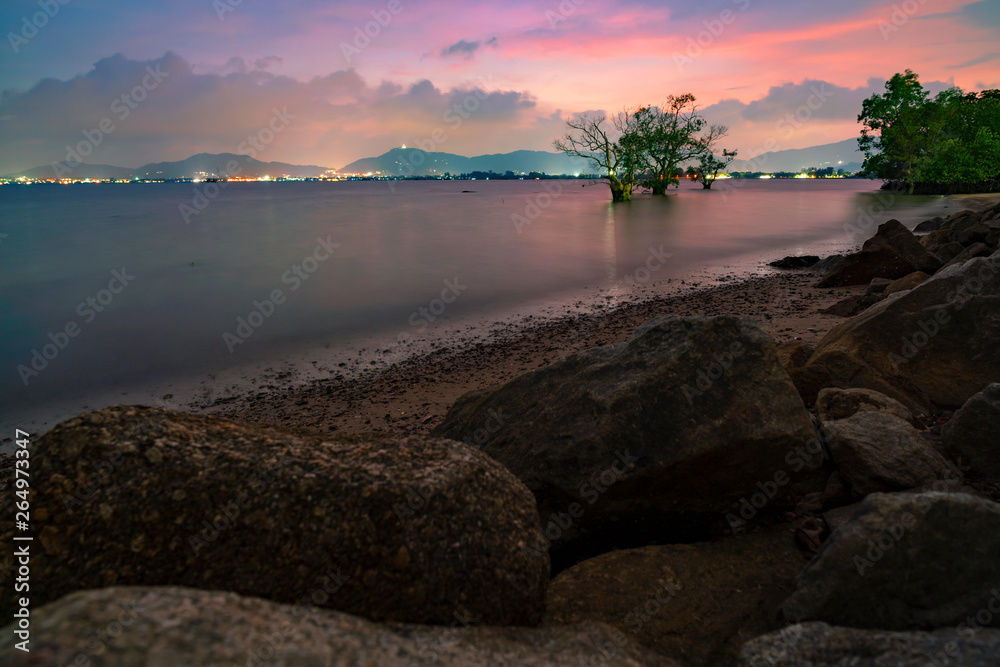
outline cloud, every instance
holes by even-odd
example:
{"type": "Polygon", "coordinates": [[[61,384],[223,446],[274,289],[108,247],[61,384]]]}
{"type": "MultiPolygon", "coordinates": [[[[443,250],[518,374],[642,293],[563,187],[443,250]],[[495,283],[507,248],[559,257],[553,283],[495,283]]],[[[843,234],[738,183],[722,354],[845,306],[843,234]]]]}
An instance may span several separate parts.
{"type": "Polygon", "coordinates": [[[277,56],[272,56],[256,59],[254,63],[256,69],[261,70],[265,70],[269,69],[273,66],[279,66],[283,63],[283,59],[277,56]]]}
{"type": "Polygon", "coordinates": [[[426,79],[406,86],[390,79],[371,84],[354,69],[339,70],[303,81],[263,70],[278,61],[272,57],[253,61],[253,67],[241,58],[230,58],[224,66],[201,71],[176,53],[170,52],[158,59],[139,61],[118,54],[99,60],[88,72],[67,80],[45,79],[24,92],[6,91],[0,99],[0,136],[4,136],[4,150],[0,158],[0,174],[64,160],[68,149],[86,141],[94,145],[84,161],[134,167],[152,161],[183,159],[198,152],[234,152],[248,136],[257,134],[280,109],[294,118],[258,158],[268,160],[337,166],[403,143],[412,143],[431,134],[435,128],[445,128],[450,152],[484,148],[505,131],[514,143],[522,139],[511,132],[521,132],[525,141],[545,141],[538,136],[536,98],[526,91],[501,90],[490,78],[445,89],[426,79]],[[160,72],[159,82],[149,89],[142,86],[153,81],[149,72],[160,72]]]}
{"type": "Polygon", "coordinates": [[[944,65],[944,69],[963,69],[994,60],[1000,59],[1000,52],[991,52],[993,53],[988,53],[960,64],[954,65],[944,65]]]}
{"type": "Polygon", "coordinates": [[[482,42],[478,41],[469,42],[463,39],[442,50],[440,56],[444,58],[456,55],[464,55],[468,60],[480,47],[482,42]]]}
{"type": "Polygon", "coordinates": [[[970,24],[978,27],[987,26],[995,28],[1000,27],[1000,4],[993,0],[980,0],[964,6],[959,10],[960,14],[965,21],[970,24]]]}
{"type": "MultiPolygon", "coordinates": [[[[862,102],[873,94],[884,93],[884,79],[870,78],[865,85],[853,88],[836,85],[824,80],[806,79],[799,83],[789,83],[771,87],[764,96],[746,103],[733,99],[727,99],[704,108],[701,112],[711,119],[720,117],[732,124],[747,122],[752,124],[763,123],[774,123],[790,114],[798,112],[812,120],[828,121],[855,120],[862,107],[862,102]]],[[[932,81],[922,84],[932,95],[952,86],[951,82],[932,81]]]]}

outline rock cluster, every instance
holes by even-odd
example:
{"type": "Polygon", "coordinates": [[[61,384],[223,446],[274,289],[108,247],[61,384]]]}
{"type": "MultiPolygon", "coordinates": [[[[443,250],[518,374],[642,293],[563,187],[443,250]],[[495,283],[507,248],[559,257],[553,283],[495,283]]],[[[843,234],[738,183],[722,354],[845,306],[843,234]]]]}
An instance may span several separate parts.
{"type": "MultiPolygon", "coordinates": [[[[31,453],[33,525],[30,653],[0,645],[1,664],[374,665],[999,665],[1000,658],[1000,344],[1000,211],[999,207],[927,221],[919,239],[896,221],[885,222],[858,253],[814,265],[812,257],[781,262],[825,272],[819,285],[869,285],[865,293],[830,310],[846,318],[813,347],[799,341],[777,345],[757,322],[733,317],[656,317],[625,342],[580,352],[503,384],[464,395],[429,437],[356,436],[333,439],[138,406],[117,406],[68,420],[38,439],[31,453]]],[[[15,499],[0,482],[0,513],[13,517],[15,499]]],[[[6,588],[0,610],[9,619],[17,605],[6,588]]],[[[0,541],[11,545],[13,527],[4,526],[0,541]]],[[[14,637],[16,622],[0,632],[14,637]]]]}

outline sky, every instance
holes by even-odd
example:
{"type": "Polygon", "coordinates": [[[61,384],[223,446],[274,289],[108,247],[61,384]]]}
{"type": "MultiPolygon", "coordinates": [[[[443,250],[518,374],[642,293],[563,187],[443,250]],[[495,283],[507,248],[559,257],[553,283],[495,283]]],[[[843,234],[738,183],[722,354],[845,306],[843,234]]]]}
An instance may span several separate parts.
{"type": "Polygon", "coordinates": [[[315,0],[173,0],[159,3],[86,0],[4,0],[0,9],[0,174],[63,160],[72,148],[88,163],[136,167],[149,162],[182,159],[199,152],[240,152],[251,144],[257,159],[336,167],[404,145],[470,156],[523,149],[551,150],[570,116],[661,102],[670,94],[694,93],[700,111],[710,122],[727,125],[731,132],[721,144],[747,158],[770,149],[800,148],[857,137],[861,100],[883,89],[885,79],[908,68],[934,93],[954,84],[969,92],[1000,87],[1000,0],[797,0],[508,0],[488,3],[416,0],[325,1],[315,0]]]}

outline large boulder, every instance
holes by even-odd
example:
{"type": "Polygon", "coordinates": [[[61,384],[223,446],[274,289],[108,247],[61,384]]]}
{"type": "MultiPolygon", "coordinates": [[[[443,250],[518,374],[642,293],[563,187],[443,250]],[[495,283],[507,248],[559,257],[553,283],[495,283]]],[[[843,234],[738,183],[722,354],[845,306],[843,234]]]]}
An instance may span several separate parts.
{"type": "Polygon", "coordinates": [[[947,268],[956,264],[962,264],[971,259],[978,257],[987,257],[995,250],[983,243],[974,243],[963,250],[947,262],[942,268],[947,268]]]}
{"type": "MultiPolygon", "coordinates": [[[[493,624],[536,624],[541,618],[550,565],[545,558],[526,556],[524,547],[540,528],[532,494],[502,466],[464,443],[426,437],[359,436],[329,441],[221,419],[143,407],[117,406],[68,420],[39,438],[32,450],[32,522],[37,531],[32,547],[31,604],[38,606],[76,590],[117,585],[174,585],[229,591],[288,603],[304,601],[374,619],[447,624],[457,612],[493,624]]],[[[9,495],[0,502],[5,517],[15,515],[9,495]]],[[[12,596],[4,595],[2,615],[10,619],[12,596]]],[[[2,528],[4,544],[12,544],[12,524],[2,528]]]]}
{"type": "Polygon", "coordinates": [[[817,264],[821,259],[817,256],[807,255],[805,256],[787,256],[782,259],[770,262],[769,265],[778,268],[784,268],[788,269],[795,268],[809,268],[817,264]]]}
{"type": "Polygon", "coordinates": [[[863,249],[871,248],[882,245],[886,245],[895,249],[914,264],[918,270],[931,275],[941,266],[941,262],[923,246],[917,238],[898,220],[892,219],[879,226],[875,235],[863,243],[863,249]]]}
{"type": "MultiPolygon", "coordinates": [[[[794,593],[783,603],[783,613],[789,621],[821,620],[836,625],[894,630],[931,629],[959,625],[989,606],[1000,604],[1000,504],[968,494],[932,492],[916,494],[869,494],[851,520],[832,535],[796,580],[794,593]]],[[[1000,626],[1000,612],[981,622],[982,626],[1000,626]]]]}
{"type": "Polygon", "coordinates": [[[794,625],[747,642],[741,650],[738,663],[740,667],[884,667],[927,667],[931,666],[1000,667],[1000,631],[966,627],[941,629],[933,632],[895,632],[838,627],[819,622],[794,625]]]}
{"type": "Polygon", "coordinates": [[[825,288],[869,284],[872,279],[879,278],[897,279],[919,270],[913,262],[896,249],[890,246],[883,244],[865,248],[858,252],[847,255],[837,262],[821,280],[815,284],[817,288],[825,288]]]}
{"type": "Polygon", "coordinates": [[[550,584],[545,625],[587,622],[607,623],[634,637],[639,643],[690,665],[732,664],[740,646],[749,638],[780,628],[784,624],[777,607],[792,590],[792,582],[805,562],[785,524],[766,531],[754,531],[738,537],[697,544],[651,546],[629,550],[614,551],[580,563],[557,576],[550,584]]]}
{"type": "Polygon", "coordinates": [[[774,343],[757,322],[728,316],[710,317],[660,317],[644,325],[626,342],[573,354],[501,386],[468,393],[457,400],[434,435],[483,443],[484,451],[511,469],[535,494],[547,530],[539,545],[591,550],[571,554],[571,562],[607,549],[593,546],[602,539],[631,546],[658,541],[688,541],[697,534],[682,535],[677,531],[702,529],[779,472],[784,475],[781,496],[793,488],[787,473],[821,465],[822,456],[811,420],[777,356],[774,343]],[[590,541],[575,538],[577,530],[590,531],[590,541]],[[803,462],[791,471],[789,459],[803,462]]]}
{"type": "Polygon", "coordinates": [[[599,664],[617,667],[677,667],[675,663],[639,646],[621,631],[595,622],[557,628],[489,627],[467,625],[477,619],[458,615],[446,626],[382,625],[340,612],[273,602],[224,592],[175,587],[114,587],[74,593],[31,612],[30,654],[13,648],[14,625],[2,629],[5,640],[0,646],[0,664],[18,667],[41,665],[66,665],[218,667],[224,665],[272,665],[276,667],[319,667],[357,665],[373,667],[411,667],[431,664],[443,667],[537,667],[599,664]]]}
{"type": "Polygon", "coordinates": [[[885,411],[862,410],[846,418],[823,423],[823,434],[832,459],[842,478],[851,488],[855,496],[861,497],[873,492],[908,490],[931,485],[938,480],[959,481],[960,475],[956,469],[909,423],[900,417],[885,411]]]}
{"type": "Polygon", "coordinates": [[[816,351],[799,374],[808,377],[824,377],[828,387],[866,387],[895,398],[914,411],[920,412],[932,407],[956,409],[983,387],[1000,377],[1000,300],[1000,255],[999,251],[988,258],[977,258],[941,271],[914,289],[892,295],[858,315],[832,328],[818,344],[816,351]]]}
{"type": "Polygon", "coordinates": [[[949,242],[936,248],[934,253],[937,258],[944,263],[942,267],[943,268],[953,259],[962,253],[965,249],[962,245],[956,242],[949,242]]]}
{"type": "Polygon", "coordinates": [[[945,447],[963,462],[969,466],[973,475],[993,480],[1000,480],[1000,383],[992,383],[985,389],[971,397],[942,429],[945,447]]]}

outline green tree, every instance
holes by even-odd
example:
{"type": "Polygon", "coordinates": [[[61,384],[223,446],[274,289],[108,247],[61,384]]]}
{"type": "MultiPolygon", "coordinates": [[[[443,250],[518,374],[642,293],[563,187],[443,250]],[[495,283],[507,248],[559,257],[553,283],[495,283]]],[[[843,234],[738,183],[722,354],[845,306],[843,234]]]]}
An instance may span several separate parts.
{"type": "Polygon", "coordinates": [[[862,110],[857,119],[862,125],[859,149],[865,154],[864,167],[865,171],[883,179],[898,179],[912,183],[914,168],[924,144],[921,129],[928,94],[919,82],[917,74],[908,69],[902,74],[895,74],[885,85],[885,93],[873,95],[862,103],[862,110]]]}
{"type": "Polygon", "coordinates": [[[614,202],[630,201],[635,185],[635,177],[640,163],[639,154],[640,148],[634,125],[634,112],[626,109],[611,120],[612,128],[608,127],[608,117],[604,114],[587,114],[566,121],[568,132],[553,144],[556,149],[568,155],[588,160],[608,180],[614,202]]]}
{"type": "Polygon", "coordinates": [[[646,178],[639,182],[641,186],[651,188],[653,195],[664,195],[670,185],[677,186],[679,182],[675,175],[678,165],[699,156],[704,151],[696,137],[707,123],[697,112],[694,95],[689,93],[678,96],[670,95],[661,107],[641,107],[635,114],[635,126],[644,157],[646,178]]]}

